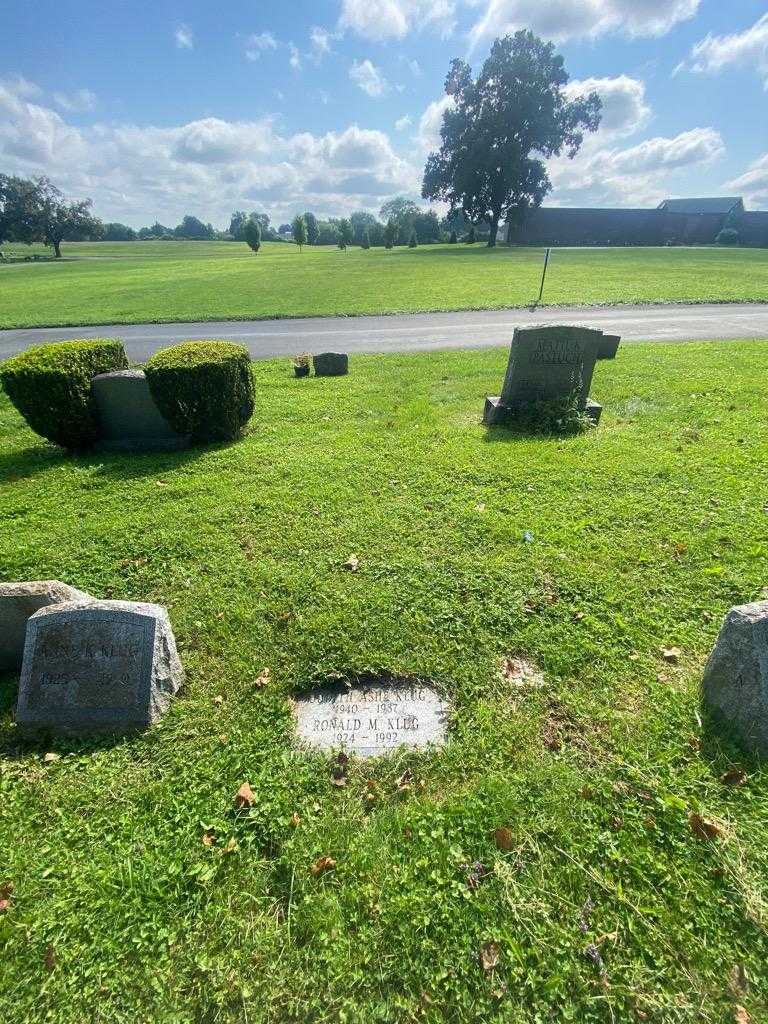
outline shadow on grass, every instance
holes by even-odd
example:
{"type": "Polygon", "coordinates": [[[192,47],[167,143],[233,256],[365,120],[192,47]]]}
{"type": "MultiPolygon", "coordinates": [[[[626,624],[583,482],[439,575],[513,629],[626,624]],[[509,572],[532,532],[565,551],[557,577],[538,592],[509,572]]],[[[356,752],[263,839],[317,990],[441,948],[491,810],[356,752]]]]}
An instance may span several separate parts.
{"type": "Polygon", "coordinates": [[[522,442],[534,440],[564,442],[575,441],[582,437],[586,431],[574,434],[558,433],[542,429],[535,429],[516,424],[487,426],[483,439],[484,443],[501,443],[522,442]]]}
{"type": "Polygon", "coordinates": [[[61,466],[73,466],[79,469],[97,469],[100,476],[105,476],[118,480],[127,480],[166,473],[194,461],[208,452],[226,448],[238,441],[192,447],[177,451],[145,452],[111,452],[91,451],[75,453],[44,443],[17,451],[0,453],[0,482],[9,483],[29,478],[61,466]]]}
{"type": "Polygon", "coordinates": [[[737,764],[748,774],[765,773],[768,768],[768,760],[746,749],[739,738],[724,720],[712,714],[705,705],[701,703],[700,710],[702,725],[700,755],[708,764],[713,777],[721,778],[737,764]]]}

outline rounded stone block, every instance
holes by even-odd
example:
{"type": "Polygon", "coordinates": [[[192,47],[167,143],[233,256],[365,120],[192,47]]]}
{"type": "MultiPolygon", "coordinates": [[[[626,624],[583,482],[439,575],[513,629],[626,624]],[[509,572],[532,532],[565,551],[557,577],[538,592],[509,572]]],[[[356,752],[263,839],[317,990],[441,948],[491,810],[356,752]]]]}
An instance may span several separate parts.
{"type": "Polygon", "coordinates": [[[342,353],[327,352],[314,355],[313,360],[314,371],[316,376],[336,376],[348,374],[348,354],[342,353]]]}
{"type": "Polygon", "coordinates": [[[100,426],[100,437],[98,447],[105,450],[129,451],[150,450],[172,450],[188,447],[189,439],[177,433],[160,412],[151,394],[146,376],[142,370],[129,369],[110,372],[98,375],[92,379],[92,393],[97,407],[100,426]]]}
{"type": "Polygon", "coordinates": [[[73,601],[89,601],[94,600],[89,595],[61,582],[53,580],[27,581],[0,583],[0,671],[17,671],[21,669],[28,619],[42,608],[50,605],[73,601]]]}
{"type": "Polygon", "coordinates": [[[148,727],[165,713],[184,676],[166,608],[155,604],[121,601],[72,602],[42,609],[29,619],[15,721],[25,731],[77,735],[100,733],[124,734],[148,727]]]}
{"type": "Polygon", "coordinates": [[[768,600],[730,608],[705,668],[702,687],[704,705],[715,721],[724,724],[748,751],[768,757],[768,600]]]}

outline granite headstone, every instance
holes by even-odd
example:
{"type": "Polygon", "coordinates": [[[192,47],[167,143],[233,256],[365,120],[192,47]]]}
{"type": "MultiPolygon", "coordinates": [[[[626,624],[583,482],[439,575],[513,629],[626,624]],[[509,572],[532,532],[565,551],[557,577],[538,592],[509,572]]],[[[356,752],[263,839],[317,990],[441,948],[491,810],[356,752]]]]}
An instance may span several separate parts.
{"type": "Polygon", "coordinates": [[[73,601],[91,601],[90,595],[58,581],[52,580],[31,581],[0,583],[0,671],[17,671],[21,668],[28,620],[34,613],[49,605],[73,601]]]}
{"type": "Polygon", "coordinates": [[[183,671],[166,609],[159,605],[124,601],[93,601],[89,603],[73,602],[44,608],[29,618],[16,716],[17,724],[27,731],[43,730],[64,734],[125,733],[148,727],[166,711],[171,698],[183,681],[183,671]]]}
{"type": "Polygon", "coordinates": [[[146,376],[142,370],[126,369],[99,374],[91,382],[92,392],[98,412],[100,436],[96,446],[104,450],[127,451],[156,450],[172,450],[188,447],[189,438],[178,434],[162,415],[151,394],[146,376]]]}
{"type": "Polygon", "coordinates": [[[348,374],[348,355],[345,353],[339,353],[327,352],[314,355],[313,360],[314,371],[316,376],[336,376],[348,374]]]}
{"type": "Polygon", "coordinates": [[[727,614],[705,668],[702,687],[703,704],[715,720],[725,724],[746,749],[763,757],[768,756],[768,600],[734,607],[727,614]]]}
{"type": "Polygon", "coordinates": [[[597,358],[611,358],[619,341],[615,336],[605,336],[602,331],[576,326],[556,325],[515,329],[511,346],[506,373],[501,396],[486,398],[483,422],[487,425],[503,424],[536,403],[540,402],[565,400],[575,394],[579,410],[587,414],[595,423],[599,422],[602,407],[588,397],[597,358]]]}
{"type": "Polygon", "coordinates": [[[348,687],[331,686],[319,688],[297,699],[295,705],[297,732],[301,742],[313,748],[329,751],[341,749],[362,757],[370,757],[388,754],[403,746],[413,748],[439,747],[445,742],[449,711],[448,703],[430,686],[410,681],[348,687]]]}

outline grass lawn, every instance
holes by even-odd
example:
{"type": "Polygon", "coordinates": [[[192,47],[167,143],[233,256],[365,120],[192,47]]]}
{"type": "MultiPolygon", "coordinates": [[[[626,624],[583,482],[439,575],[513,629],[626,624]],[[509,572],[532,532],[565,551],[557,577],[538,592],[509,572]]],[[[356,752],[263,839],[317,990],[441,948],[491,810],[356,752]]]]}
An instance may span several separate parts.
{"type": "MultiPolygon", "coordinates": [[[[257,257],[240,243],[181,242],[177,243],[73,243],[64,245],[65,260],[58,263],[23,263],[0,266],[0,327],[21,327],[327,315],[517,307],[530,304],[539,294],[543,250],[441,245],[406,248],[339,251],[331,247],[298,249],[289,244],[265,243],[257,257]]],[[[555,249],[546,283],[546,304],[594,304],[765,300],[768,296],[768,250],[697,248],[593,249],[555,249]]]]}
{"type": "MultiPolygon", "coordinates": [[[[0,579],[58,578],[100,596],[167,604],[189,680],[162,723],[142,736],[118,741],[21,744],[10,718],[17,680],[0,684],[0,883],[12,882],[11,908],[0,917],[3,1024],[172,1024],[533,1022],[728,1022],[742,1004],[754,1022],[768,1020],[768,792],[765,768],[746,759],[747,782],[731,788],[720,777],[740,754],[697,718],[700,671],[727,607],[760,596],[768,553],[766,462],[768,343],[632,345],[597,367],[592,394],[606,405],[600,430],[572,439],[526,438],[480,427],[483,396],[499,390],[507,353],[497,350],[353,358],[349,378],[292,380],[285,361],[257,364],[258,411],[244,441],[172,455],[64,455],[29,432],[4,398],[0,398],[0,579]],[[414,754],[351,764],[347,788],[333,786],[330,760],[293,749],[289,697],[310,683],[372,670],[432,678],[455,707],[450,742],[440,755],[414,754]],[[499,678],[498,661],[507,653],[524,653],[545,671],[545,687],[520,691],[499,678]],[[720,822],[721,839],[698,840],[688,824],[692,811],[720,822]],[[233,811],[233,794],[247,779],[258,799],[249,812],[233,811]],[[479,951],[497,942],[498,966],[484,972],[479,951]],[[401,795],[396,780],[408,767],[422,784],[401,795]],[[327,854],[336,869],[313,878],[312,863],[327,854]],[[512,834],[505,851],[491,837],[501,826],[512,834]],[[661,649],[680,647],[679,664],[663,661],[661,649]],[[273,679],[263,690],[253,684],[266,665],[273,679]],[[356,574],[343,569],[352,552],[360,558],[356,574]]],[[[524,256],[462,254],[461,265],[498,268],[524,256]]],[[[309,268],[364,258],[321,253],[294,260],[309,268]]],[[[391,264],[414,266],[414,257],[397,253],[391,264]]]]}

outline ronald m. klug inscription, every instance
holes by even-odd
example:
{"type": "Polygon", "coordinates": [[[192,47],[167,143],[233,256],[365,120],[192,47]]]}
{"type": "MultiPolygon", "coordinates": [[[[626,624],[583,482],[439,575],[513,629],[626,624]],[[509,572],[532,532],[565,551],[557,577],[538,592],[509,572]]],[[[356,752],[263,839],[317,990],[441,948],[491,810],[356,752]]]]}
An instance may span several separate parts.
{"type": "Polygon", "coordinates": [[[372,757],[389,753],[400,747],[421,748],[442,745],[445,741],[449,710],[448,704],[430,687],[417,682],[393,683],[385,685],[359,685],[351,688],[336,686],[317,689],[297,699],[295,707],[298,737],[307,745],[322,750],[344,750],[362,757],[372,757]]]}

